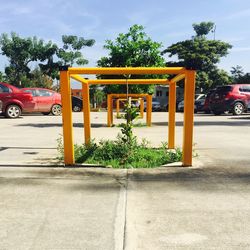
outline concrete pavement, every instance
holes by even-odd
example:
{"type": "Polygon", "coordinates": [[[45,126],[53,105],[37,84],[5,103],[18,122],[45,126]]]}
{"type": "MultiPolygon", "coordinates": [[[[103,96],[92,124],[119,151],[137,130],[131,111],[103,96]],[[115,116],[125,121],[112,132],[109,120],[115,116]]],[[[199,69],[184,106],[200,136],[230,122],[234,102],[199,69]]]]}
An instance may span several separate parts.
{"type": "MultiPolygon", "coordinates": [[[[0,249],[26,249],[48,250],[55,249],[103,249],[149,250],[182,249],[250,249],[250,172],[249,141],[250,123],[249,114],[241,117],[225,116],[220,117],[197,115],[195,119],[195,137],[197,157],[192,168],[170,167],[151,169],[140,169],[120,170],[92,168],[31,167],[38,163],[53,163],[53,152],[56,152],[56,139],[61,130],[59,117],[33,116],[16,120],[0,120],[1,131],[0,172],[0,249]],[[30,164],[30,167],[9,167],[6,163],[18,164],[30,164]]],[[[155,125],[151,128],[136,128],[137,135],[147,137],[155,145],[166,136],[167,124],[163,120],[166,113],[154,113],[155,125]]],[[[99,117],[92,113],[94,126],[92,133],[98,139],[105,136],[114,137],[119,128],[104,128],[105,116],[99,117]]],[[[82,141],[82,127],[79,121],[80,114],[74,114],[75,128],[75,140],[82,141]]],[[[182,135],[182,114],[177,115],[177,144],[180,144],[182,135]]]]}
{"type": "Polygon", "coordinates": [[[0,249],[49,249],[101,249],[105,250],[118,249],[149,249],[250,249],[250,199],[249,170],[239,168],[232,172],[227,169],[203,168],[181,168],[173,167],[145,170],[129,170],[95,169],[91,168],[79,169],[18,167],[0,167],[0,185],[1,189],[0,198],[0,249]]]}

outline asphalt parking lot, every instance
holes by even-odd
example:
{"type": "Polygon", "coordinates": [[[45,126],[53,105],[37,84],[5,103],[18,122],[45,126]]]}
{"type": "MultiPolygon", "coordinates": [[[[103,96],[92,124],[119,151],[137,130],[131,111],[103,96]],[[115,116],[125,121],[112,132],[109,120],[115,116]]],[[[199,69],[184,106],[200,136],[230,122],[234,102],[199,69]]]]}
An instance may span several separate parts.
{"type": "MultiPolygon", "coordinates": [[[[33,115],[15,120],[0,118],[0,165],[0,225],[0,249],[21,249],[49,250],[54,249],[125,250],[206,249],[245,249],[250,249],[250,156],[249,136],[250,132],[250,114],[237,117],[227,115],[219,116],[196,114],[195,119],[194,136],[195,150],[198,155],[194,160],[194,166],[190,168],[170,167],[154,169],[126,170],[83,168],[47,168],[46,164],[55,163],[57,141],[62,131],[60,117],[33,115]],[[13,168],[7,165],[19,166],[13,168]],[[37,164],[41,167],[32,167],[37,164]]],[[[134,128],[138,138],[145,138],[156,145],[167,139],[167,113],[155,113],[152,118],[153,124],[152,128],[142,127],[134,128]]],[[[102,138],[111,139],[116,137],[119,127],[106,128],[106,113],[92,113],[92,137],[98,140],[102,138]]],[[[74,113],[74,139],[79,143],[83,141],[82,113],[74,113]]],[[[180,147],[182,138],[183,114],[178,113],[176,125],[176,142],[180,147]]],[[[119,119],[114,122],[120,123],[119,119]]]]}

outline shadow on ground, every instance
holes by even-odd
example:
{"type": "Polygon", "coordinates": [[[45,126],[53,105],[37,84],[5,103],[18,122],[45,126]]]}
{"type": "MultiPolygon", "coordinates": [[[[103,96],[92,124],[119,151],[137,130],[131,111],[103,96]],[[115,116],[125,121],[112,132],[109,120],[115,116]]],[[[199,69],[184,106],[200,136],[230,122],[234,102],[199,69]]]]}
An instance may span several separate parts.
{"type": "MultiPolygon", "coordinates": [[[[15,176],[16,173],[11,177],[11,173],[15,172],[15,168],[4,168],[0,167],[0,177],[1,179],[0,186],[7,185],[22,185],[26,186],[47,184],[51,181],[68,180],[72,181],[76,180],[76,185],[72,184],[70,186],[69,191],[82,189],[87,190],[103,190],[115,189],[121,186],[125,186],[127,182],[151,182],[160,185],[160,183],[166,183],[188,188],[198,190],[215,190],[231,188],[239,188],[243,191],[250,189],[249,183],[250,181],[250,170],[246,168],[236,168],[238,169],[226,168],[222,169],[217,166],[216,167],[204,168],[184,168],[186,167],[147,169],[131,169],[127,170],[123,169],[116,170],[112,169],[71,168],[26,168],[22,168],[22,173],[21,177],[15,176]],[[9,172],[10,177],[2,176],[2,169],[4,174],[9,172]]],[[[59,184],[57,188],[61,188],[59,184]]],[[[16,171],[18,174],[18,167],[16,171]]]]}
{"type": "MultiPolygon", "coordinates": [[[[196,126],[240,126],[238,127],[246,126],[250,126],[250,119],[249,117],[235,118],[229,117],[229,119],[234,119],[237,121],[229,121],[231,120],[225,121],[195,121],[194,124],[196,126]]],[[[58,127],[62,127],[62,124],[56,123],[45,124],[43,123],[28,123],[24,124],[20,124],[16,126],[27,127],[43,128],[58,127]]],[[[153,127],[154,126],[168,126],[168,122],[152,122],[153,127]]],[[[92,123],[91,126],[93,128],[107,127],[107,125],[105,124],[96,123],[92,123]]],[[[83,128],[85,124],[79,123],[75,123],[74,122],[73,127],[79,128],[83,128]]],[[[183,122],[181,121],[177,121],[175,126],[183,126],[183,122]]]]}

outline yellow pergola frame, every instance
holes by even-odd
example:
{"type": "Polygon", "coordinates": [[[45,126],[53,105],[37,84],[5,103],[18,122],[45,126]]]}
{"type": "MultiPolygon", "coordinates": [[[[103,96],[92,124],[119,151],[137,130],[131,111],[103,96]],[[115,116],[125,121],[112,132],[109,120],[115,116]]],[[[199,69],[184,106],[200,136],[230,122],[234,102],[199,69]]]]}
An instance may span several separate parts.
{"type": "Polygon", "coordinates": [[[191,166],[192,164],[193,129],[194,109],[195,79],[195,70],[188,70],[183,67],[164,67],[160,68],[156,67],[136,67],[100,68],[76,68],[64,66],[60,68],[60,77],[62,101],[63,140],[64,144],[64,159],[65,165],[72,165],[75,163],[74,154],[73,132],[72,111],[70,77],[82,83],[82,95],[84,104],[83,107],[84,128],[85,142],[86,144],[90,142],[90,112],[89,89],[89,84],[169,84],[169,127],[168,125],[169,139],[168,144],[169,148],[174,148],[175,144],[175,119],[176,97],[176,82],[185,79],[184,100],[184,115],[183,138],[183,155],[182,162],[183,166],[191,166]],[[168,74],[176,76],[169,80],[161,79],[132,79],[128,80],[118,79],[88,80],[78,75],[80,74],[85,75],[139,75],[152,74],[163,75],[168,74]]]}
{"type": "Polygon", "coordinates": [[[137,98],[134,100],[141,98],[140,101],[140,117],[143,118],[144,106],[144,99],[142,98],[146,97],[147,105],[147,107],[150,106],[150,108],[147,108],[146,112],[147,116],[147,125],[150,126],[151,126],[151,122],[152,102],[152,95],[146,94],[120,94],[114,93],[116,94],[108,94],[107,97],[107,126],[110,127],[113,125],[113,99],[117,99],[116,106],[117,115],[119,115],[120,107],[119,103],[121,99],[122,100],[127,100],[126,97],[128,97],[137,98]]]}
{"type": "MultiPolygon", "coordinates": [[[[140,114],[139,118],[143,118],[144,116],[144,99],[140,98],[131,98],[131,101],[140,101],[140,114]]],[[[117,98],[116,101],[116,107],[117,117],[119,117],[120,113],[120,102],[125,101],[127,101],[127,98],[117,98]]]]}

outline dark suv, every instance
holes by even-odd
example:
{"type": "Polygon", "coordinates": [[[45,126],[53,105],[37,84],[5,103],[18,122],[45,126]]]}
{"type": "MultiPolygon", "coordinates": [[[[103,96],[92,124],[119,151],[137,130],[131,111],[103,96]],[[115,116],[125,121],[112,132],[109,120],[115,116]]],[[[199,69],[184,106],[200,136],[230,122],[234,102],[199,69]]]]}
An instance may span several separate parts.
{"type": "Polygon", "coordinates": [[[235,84],[233,85],[229,85],[221,86],[217,87],[215,91],[213,93],[210,98],[210,108],[212,112],[216,115],[219,115],[227,111],[234,114],[235,115],[241,115],[242,113],[247,111],[250,107],[250,84],[235,84]]]}

